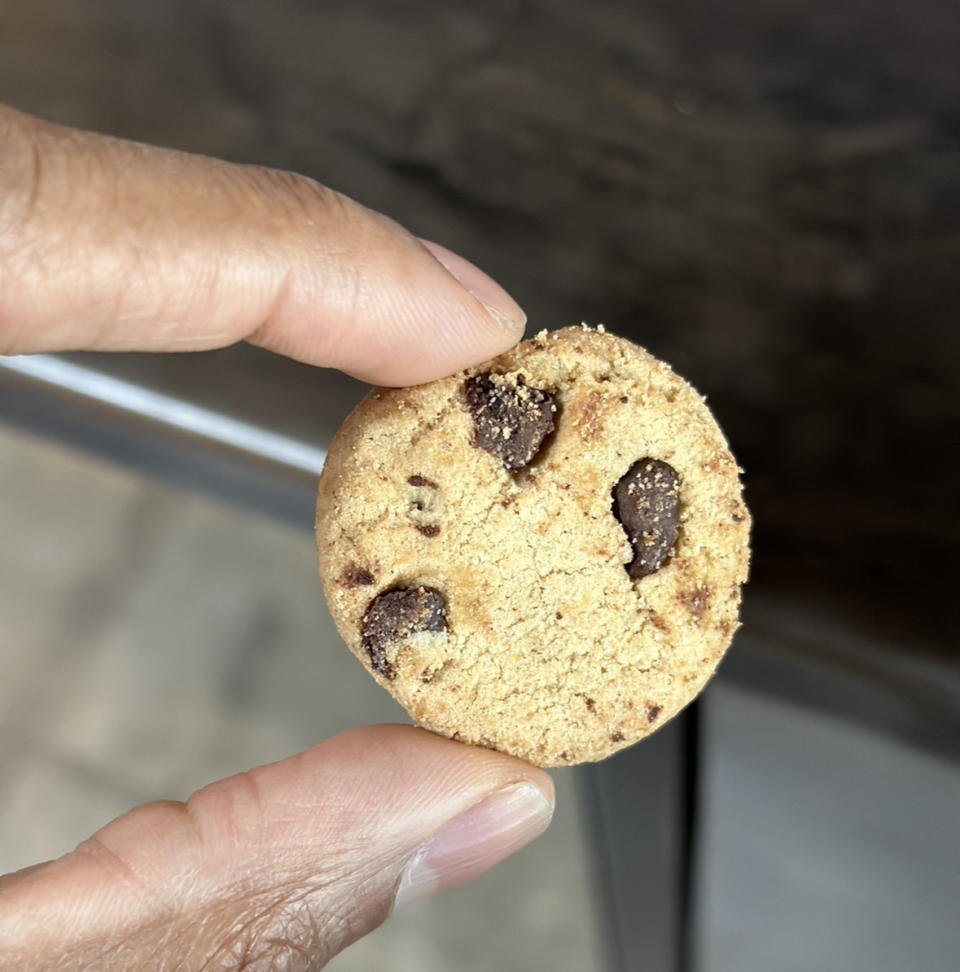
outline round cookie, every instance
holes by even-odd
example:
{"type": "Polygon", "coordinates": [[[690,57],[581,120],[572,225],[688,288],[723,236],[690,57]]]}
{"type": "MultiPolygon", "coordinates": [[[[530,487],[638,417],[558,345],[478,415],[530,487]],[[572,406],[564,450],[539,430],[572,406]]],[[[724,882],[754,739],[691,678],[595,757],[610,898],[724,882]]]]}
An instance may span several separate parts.
{"type": "Polygon", "coordinates": [[[740,585],[747,577],[750,520],[741,495],[737,466],[704,400],[666,365],[626,340],[583,326],[541,333],[488,363],[426,385],[372,391],[346,420],[332,444],[319,486],[317,524],[320,575],[334,621],[348,646],[419,724],[443,735],[508,752],[543,767],[599,760],[651,733],[691,701],[711,676],[737,626],[740,585]]]}

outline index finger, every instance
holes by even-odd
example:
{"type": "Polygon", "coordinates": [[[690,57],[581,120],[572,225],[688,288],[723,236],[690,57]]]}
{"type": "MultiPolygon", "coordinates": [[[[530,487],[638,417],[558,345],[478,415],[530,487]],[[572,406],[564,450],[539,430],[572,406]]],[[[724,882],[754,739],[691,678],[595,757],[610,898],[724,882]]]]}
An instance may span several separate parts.
{"type": "Polygon", "coordinates": [[[311,364],[332,366],[377,384],[414,384],[444,375],[496,355],[519,340],[526,316],[500,286],[469,262],[434,244],[423,244],[396,223],[303,176],[152,147],[53,125],[0,106],[0,353],[78,349],[179,351],[214,348],[245,340],[311,364]]]}

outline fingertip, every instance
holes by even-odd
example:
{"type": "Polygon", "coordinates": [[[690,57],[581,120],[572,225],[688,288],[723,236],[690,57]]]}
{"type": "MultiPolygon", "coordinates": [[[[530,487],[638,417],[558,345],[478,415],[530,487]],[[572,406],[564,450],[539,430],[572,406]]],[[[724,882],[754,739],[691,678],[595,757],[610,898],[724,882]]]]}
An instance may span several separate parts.
{"type": "Polygon", "coordinates": [[[420,242],[454,279],[477,300],[497,325],[505,330],[508,336],[516,340],[522,335],[527,319],[526,314],[516,301],[491,277],[465,258],[441,245],[423,238],[418,238],[420,242]]]}
{"type": "Polygon", "coordinates": [[[346,221],[351,241],[341,241],[342,250],[331,260],[339,269],[331,288],[323,274],[314,272],[311,263],[290,277],[282,299],[261,327],[248,337],[252,342],[313,365],[334,367],[371,384],[392,387],[422,384],[487,361],[514,346],[522,337],[527,316],[501,286],[464,258],[433,242],[419,240],[393,221],[347,200],[353,218],[346,221]]]}
{"type": "Polygon", "coordinates": [[[554,813],[554,803],[546,797],[541,789],[527,781],[508,785],[452,819],[422,845],[402,870],[394,902],[395,908],[409,901],[453,887],[477,876],[517,851],[541,834],[548,827],[554,813]]]}
{"type": "Polygon", "coordinates": [[[510,349],[522,338],[527,316],[508,293],[488,275],[460,255],[436,243],[407,236],[415,246],[415,252],[397,247],[399,265],[390,276],[395,281],[377,314],[359,323],[343,347],[351,359],[341,367],[353,376],[378,385],[393,387],[421,384],[485,362],[510,349]]]}

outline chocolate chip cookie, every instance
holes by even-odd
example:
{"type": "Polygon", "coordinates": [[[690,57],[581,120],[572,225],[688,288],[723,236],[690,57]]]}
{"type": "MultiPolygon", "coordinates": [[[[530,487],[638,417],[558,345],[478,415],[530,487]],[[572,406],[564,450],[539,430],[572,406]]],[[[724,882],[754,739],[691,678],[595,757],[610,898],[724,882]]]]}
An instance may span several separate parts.
{"type": "Polygon", "coordinates": [[[750,519],[742,498],[737,465],[703,399],[667,366],[627,340],[583,326],[542,333],[486,364],[419,387],[373,390],[349,417],[333,441],[319,487],[317,526],[320,573],[332,615],[348,647],[419,723],[443,735],[508,752],[543,767],[601,759],[651,733],[691,701],[710,677],[737,629],[740,586],[747,576],[750,519]]]}

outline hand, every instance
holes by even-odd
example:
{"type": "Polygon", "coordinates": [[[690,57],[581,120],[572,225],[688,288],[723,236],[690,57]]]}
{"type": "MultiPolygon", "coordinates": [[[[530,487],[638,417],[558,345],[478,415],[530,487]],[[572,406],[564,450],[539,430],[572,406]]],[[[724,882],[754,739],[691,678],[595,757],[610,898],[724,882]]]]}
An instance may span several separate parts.
{"type": "MultiPolygon", "coordinates": [[[[303,177],[180,154],[56,127],[0,107],[0,353],[79,349],[172,350],[214,348],[243,339],[316,365],[332,366],[381,385],[426,381],[490,357],[512,345],[523,331],[524,315],[504,291],[467,261],[434,244],[419,241],[391,221],[303,177]]],[[[183,802],[158,802],[130,810],[61,858],[0,878],[0,968],[235,968],[315,969],[385,919],[395,904],[457,884],[483,871],[539,834],[551,819],[554,792],[548,775],[511,757],[449,741],[412,727],[384,726],[354,730],[286,760],[212,784],[183,802]]]]}

